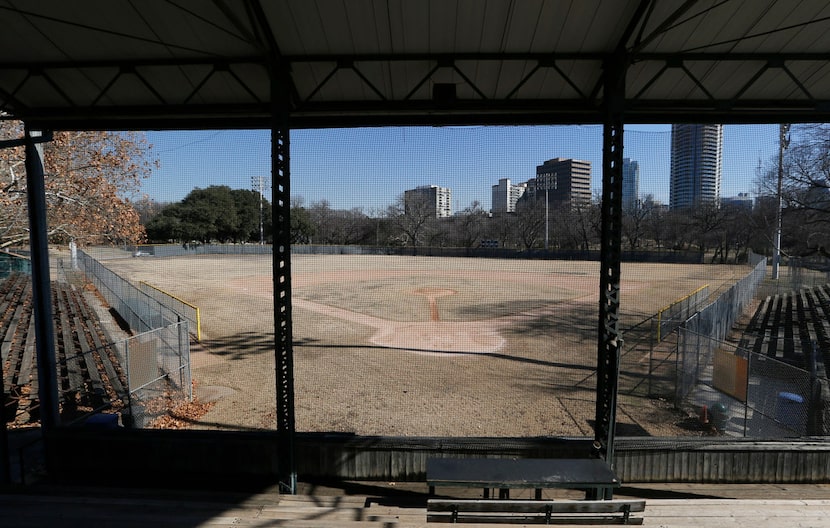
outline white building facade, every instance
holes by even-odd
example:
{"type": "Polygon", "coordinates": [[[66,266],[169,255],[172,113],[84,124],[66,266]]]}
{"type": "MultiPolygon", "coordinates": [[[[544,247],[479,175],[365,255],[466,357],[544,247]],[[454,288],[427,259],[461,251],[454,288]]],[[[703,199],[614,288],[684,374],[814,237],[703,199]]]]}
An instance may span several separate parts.
{"type": "Polygon", "coordinates": [[[512,184],[510,179],[502,178],[497,185],[492,185],[492,194],[491,213],[513,213],[516,209],[516,204],[527,189],[527,183],[516,184],[512,184]]]}
{"type": "Polygon", "coordinates": [[[671,146],[670,209],[679,209],[696,206],[705,203],[717,203],[720,197],[722,162],[722,146],[723,136],[722,125],[672,124],[671,146]]]}
{"type": "Polygon", "coordinates": [[[452,216],[452,192],[450,188],[441,187],[434,185],[427,185],[404,191],[404,196],[405,208],[409,208],[410,204],[415,200],[424,200],[434,212],[436,218],[448,218],[452,216]]]}

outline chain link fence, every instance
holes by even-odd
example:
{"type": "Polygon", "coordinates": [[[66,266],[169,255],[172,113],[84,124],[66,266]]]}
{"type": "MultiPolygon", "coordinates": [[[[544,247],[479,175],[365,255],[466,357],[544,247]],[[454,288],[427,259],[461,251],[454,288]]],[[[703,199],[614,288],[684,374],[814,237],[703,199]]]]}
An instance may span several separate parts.
{"type": "Polygon", "coordinates": [[[703,425],[708,425],[717,433],[733,436],[772,439],[823,434],[827,422],[825,409],[828,403],[828,380],[806,370],[767,356],[695,333],[685,328],[678,329],[679,341],[687,346],[699,345],[708,350],[709,364],[701,360],[694,380],[689,373],[678,371],[678,375],[694,385],[684,400],[685,405],[694,409],[703,425]]]}
{"type": "Polygon", "coordinates": [[[133,256],[139,257],[144,256],[166,257],[181,256],[206,255],[272,255],[272,245],[240,244],[208,244],[193,242],[179,245],[170,244],[160,245],[146,245],[134,246],[131,248],[133,256]]]}
{"type": "Polygon", "coordinates": [[[120,416],[123,425],[138,428],[151,427],[154,420],[171,413],[181,404],[192,400],[192,388],[189,357],[189,338],[185,321],[93,348],[87,346],[77,349],[59,347],[57,365],[60,383],[61,420],[64,425],[83,423],[105,427],[115,427],[120,416]]]}
{"type": "Polygon", "coordinates": [[[659,310],[652,323],[655,327],[656,339],[658,343],[675,329],[681,325],[707,301],[710,295],[709,285],[704,285],[696,290],[659,310]]]}
{"type": "Polygon", "coordinates": [[[182,322],[131,337],[121,343],[125,359],[127,384],[129,388],[129,403],[131,424],[135,427],[151,427],[160,417],[168,415],[180,405],[193,400],[189,353],[189,339],[187,321],[182,322]]]}
{"type": "Polygon", "coordinates": [[[655,314],[624,330],[625,341],[621,358],[621,371],[619,389],[622,394],[680,401],[694,386],[696,378],[700,372],[711,360],[711,352],[714,345],[709,342],[723,337],[753,297],[766,272],[764,256],[750,254],[749,262],[750,270],[740,281],[708,304],[711,294],[709,286],[705,285],[682,297],[661,309],[655,314]],[[684,325],[712,339],[696,338],[694,342],[682,344],[684,354],[678,354],[679,341],[676,329],[684,325]]]}
{"type": "Polygon", "coordinates": [[[0,281],[4,280],[13,273],[22,273],[31,274],[31,263],[27,258],[17,255],[1,251],[0,252],[0,281]]]}
{"type": "Polygon", "coordinates": [[[750,273],[734,285],[725,291],[713,302],[703,308],[684,322],[677,345],[677,381],[674,401],[681,402],[693,390],[697,381],[711,364],[713,352],[725,338],[739,316],[743,313],[754,297],[759,286],[766,274],[766,263],[763,257],[757,256],[753,262],[754,266],[750,273]]]}
{"type": "Polygon", "coordinates": [[[77,262],[79,268],[107,302],[129,326],[134,331],[140,333],[167,326],[182,321],[183,317],[177,313],[171,308],[161,303],[112,271],[83,251],[79,250],[77,262]]]}
{"type": "Polygon", "coordinates": [[[201,325],[201,316],[199,307],[185,301],[176,296],[158,288],[144,281],[138,283],[139,289],[163,305],[170,308],[177,314],[185,319],[188,323],[188,327],[198,342],[202,339],[201,325]]]}
{"type": "MultiPolygon", "coordinates": [[[[192,384],[190,368],[190,339],[187,319],[172,307],[161,302],[121,277],[84,252],[79,250],[77,262],[79,268],[107,302],[137,335],[113,344],[118,356],[111,361],[113,370],[108,377],[120,380],[127,398],[126,422],[133,427],[152,427],[154,421],[170,412],[183,402],[192,401],[192,384]]],[[[86,382],[82,376],[73,375],[74,371],[88,372],[81,364],[83,354],[74,359],[66,361],[66,373],[71,385],[80,385],[86,382]]],[[[96,388],[92,387],[88,394],[95,394],[96,388]]],[[[70,393],[74,390],[70,385],[67,389],[70,393]]]]}

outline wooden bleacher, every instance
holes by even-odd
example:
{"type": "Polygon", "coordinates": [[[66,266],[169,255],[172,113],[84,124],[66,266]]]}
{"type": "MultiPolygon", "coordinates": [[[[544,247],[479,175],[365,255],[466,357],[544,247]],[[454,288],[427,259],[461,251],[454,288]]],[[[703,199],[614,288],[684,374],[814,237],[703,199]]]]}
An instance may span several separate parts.
{"type": "MultiPolygon", "coordinates": [[[[96,412],[116,412],[122,409],[126,400],[126,379],[116,352],[102,328],[95,313],[88,304],[82,291],[67,283],[52,282],[53,313],[56,347],[56,361],[58,369],[58,386],[62,422],[67,424],[96,412]]],[[[3,364],[3,390],[8,420],[16,427],[37,424],[39,400],[31,287],[31,277],[23,274],[13,274],[0,284],[0,354],[3,364]]]]}
{"type": "Polygon", "coordinates": [[[816,374],[820,377],[827,377],[827,366],[830,361],[830,284],[771,296],[763,300],[748,324],[741,342],[742,346],[755,352],[805,370],[816,369],[816,374]],[[812,349],[815,343],[816,350],[815,363],[811,365],[812,349]]]}

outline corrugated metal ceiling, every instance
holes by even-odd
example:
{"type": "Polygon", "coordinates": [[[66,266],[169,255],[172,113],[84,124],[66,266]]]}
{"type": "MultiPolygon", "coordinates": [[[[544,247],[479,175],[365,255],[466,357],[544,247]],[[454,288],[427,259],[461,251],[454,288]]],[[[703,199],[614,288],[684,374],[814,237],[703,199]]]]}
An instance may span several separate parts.
{"type": "Polygon", "coordinates": [[[763,121],[828,120],[830,105],[830,5],[824,0],[350,0],[88,0],[83,2],[0,0],[0,111],[32,121],[78,127],[128,126],[268,126],[274,112],[288,112],[293,126],[342,126],[403,123],[549,123],[602,121],[604,63],[621,60],[626,65],[625,90],[627,120],[645,122],[688,121],[763,121]]]}

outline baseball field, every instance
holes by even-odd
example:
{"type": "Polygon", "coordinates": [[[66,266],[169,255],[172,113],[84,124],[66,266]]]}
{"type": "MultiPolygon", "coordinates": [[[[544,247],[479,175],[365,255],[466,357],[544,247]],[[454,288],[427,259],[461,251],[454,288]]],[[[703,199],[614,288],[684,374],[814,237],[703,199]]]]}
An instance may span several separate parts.
{"type": "MultiPolygon", "coordinates": [[[[291,260],[297,431],[349,432],[364,435],[447,436],[577,436],[593,434],[599,262],[334,255],[294,255],[291,260]]],[[[133,283],[144,281],[200,307],[203,340],[193,347],[191,359],[196,398],[214,405],[191,427],[215,429],[261,429],[275,426],[274,326],[270,256],[205,255],[162,258],[151,257],[107,259],[105,265],[133,283]]],[[[631,327],[677,299],[707,284],[712,292],[728,287],[749,272],[749,267],[722,265],[622,264],[621,328],[631,327]]],[[[618,410],[619,434],[670,436],[691,434],[682,427],[683,416],[663,400],[621,393],[618,410]]],[[[629,369],[646,371],[648,358],[628,358],[629,369]]]]}

